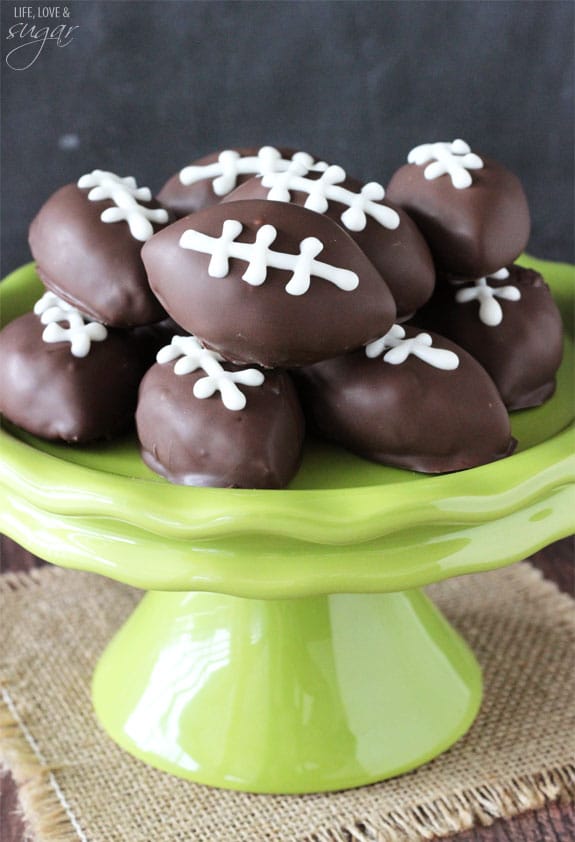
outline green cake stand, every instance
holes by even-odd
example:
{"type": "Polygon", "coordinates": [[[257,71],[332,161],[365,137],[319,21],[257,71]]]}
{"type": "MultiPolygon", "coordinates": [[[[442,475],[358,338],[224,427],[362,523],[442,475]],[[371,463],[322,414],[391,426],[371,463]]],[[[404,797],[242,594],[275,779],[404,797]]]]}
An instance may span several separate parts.
{"type": "MultiPolygon", "coordinates": [[[[521,262],[544,273],[566,320],[565,355],[555,396],[542,407],[513,414],[513,431],[520,445],[511,458],[461,473],[431,477],[379,466],[315,441],[308,444],[301,469],[289,488],[277,491],[193,488],[170,485],[142,465],[134,438],[80,449],[44,442],[6,424],[0,432],[0,528],[25,547],[53,564],[98,573],[149,591],[101,657],[94,676],[93,697],[97,718],[115,741],[144,762],[184,778],[214,786],[256,792],[297,793],[344,789],[374,782],[413,769],[448,748],[469,729],[481,702],[481,673],[473,654],[420,589],[448,577],[509,565],[574,530],[575,481],[573,371],[574,346],[573,309],[575,282],[573,267],[525,259],[521,262]]],[[[42,292],[32,264],[10,275],[0,286],[4,322],[29,309],[42,292]]]]}

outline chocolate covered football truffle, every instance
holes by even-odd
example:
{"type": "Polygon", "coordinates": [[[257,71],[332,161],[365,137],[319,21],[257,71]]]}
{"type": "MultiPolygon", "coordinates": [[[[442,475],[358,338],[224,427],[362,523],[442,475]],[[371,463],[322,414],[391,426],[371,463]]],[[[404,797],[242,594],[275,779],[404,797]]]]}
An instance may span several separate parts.
{"type": "Polygon", "coordinates": [[[95,170],[80,178],[78,183],[64,186],[49,198],[30,225],[29,242],[39,275],[47,287],[85,313],[110,326],[128,327],[156,322],[164,317],[165,313],[150,289],[141,257],[142,244],[169,221],[168,212],[152,199],[148,188],[138,187],[133,178],[121,178],[112,173],[95,170]]]}
{"type": "Polygon", "coordinates": [[[430,251],[418,228],[405,212],[384,199],[385,191],[380,184],[373,182],[364,185],[348,176],[340,166],[333,165],[322,171],[310,171],[303,162],[295,160],[285,172],[271,172],[263,176],[250,179],[224,198],[225,202],[253,199],[290,202],[328,216],[347,231],[370,260],[386,282],[395,301],[398,319],[402,320],[411,315],[430,298],[435,283],[435,269],[430,251]]]}
{"type": "Polygon", "coordinates": [[[508,415],[493,382],[483,368],[466,352],[447,339],[396,324],[385,336],[357,351],[301,369],[297,374],[307,407],[316,426],[323,435],[366,458],[384,464],[426,473],[438,473],[463,470],[499,459],[509,454],[513,448],[508,415]]]}
{"type": "Polygon", "coordinates": [[[12,321],[0,333],[0,413],[7,419],[31,433],[42,438],[81,444],[113,437],[125,431],[133,422],[138,387],[143,371],[136,345],[124,334],[108,329],[84,315],[50,292],[37,303],[35,310],[12,321]]]}
{"type": "Polygon", "coordinates": [[[218,203],[239,185],[256,175],[284,172],[295,162],[302,164],[308,169],[325,169],[327,164],[317,161],[308,153],[286,148],[277,149],[271,146],[265,146],[260,148],[248,148],[228,149],[212,153],[197,160],[182,169],[168,180],[158,194],[158,199],[178,217],[182,217],[218,203]]]}
{"type": "Polygon", "coordinates": [[[430,143],[416,147],[409,152],[408,163],[394,174],[387,188],[387,197],[408,212],[422,231],[430,247],[439,270],[470,278],[485,276],[514,261],[527,245],[530,229],[530,218],[526,197],[518,178],[499,163],[473,153],[465,142],[459,139],[449,143],[430,143]]]}
{"type": "Polygon", "coordinates": [[[555,375],[562,358],[562,323],[559,311],[544,280],[536,271],[513,265],[490,276],[465,283],[444,283],[438,286],[431,302],[414,320],[419,325],[429,327],[449,337],[475,357],[491,375],[508,409],[515,410],[540,405],[553,394],[555,387],[555,375]]]}
{"type": "Polygon", "coordinates": [[[345,231],[328,218],[292,204],[257,200],[220,204],[176,222],[147,242],[142,252],[151,287],[167,311],[186,330],[233,362],[256,363],[266,367],[295,366],[320,360],[357,347],[385,332],[394,321],[395,307],[389,289],[367,257],[345,231]]]}
{"type": "Polygon", "coordinates": [[[206,486],[250,488],[282,488],[289,482],[299,467],[304,433],[303,414],[293,385],[287,373],[241,368],[224,362],[218,354],[202,347],[193,336],[177,337],[157,355],[159,362],[150,369],[142,381],[136,418],[143,459],[150,468],[175,483],[206,486]]]}

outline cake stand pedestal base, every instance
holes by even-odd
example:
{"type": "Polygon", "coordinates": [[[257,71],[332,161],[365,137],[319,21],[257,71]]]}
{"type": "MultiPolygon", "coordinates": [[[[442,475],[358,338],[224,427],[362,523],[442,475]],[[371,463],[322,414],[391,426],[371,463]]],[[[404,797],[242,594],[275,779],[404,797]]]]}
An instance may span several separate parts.
{"type": "Polygon", "coordinates": [[[93,695],[97,717],[113,739],[137,758],[175,775],[212,786],[262,793],[302,793],[344,789],[371,783],[411,770],[444,751],[468,730],[481,704],[481,670],[468,647],[421,591],[413,590],[400,593],[323,596],[281,600],[259,600],[209,593],[149,592],[103,654],[94,676],[93,695]]]}

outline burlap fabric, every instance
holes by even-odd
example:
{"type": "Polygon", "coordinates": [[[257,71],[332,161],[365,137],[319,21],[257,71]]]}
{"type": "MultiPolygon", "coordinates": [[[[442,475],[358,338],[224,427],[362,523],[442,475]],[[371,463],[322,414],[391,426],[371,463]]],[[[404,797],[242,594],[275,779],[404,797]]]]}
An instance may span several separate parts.
{"type": "Polygon", "coordinates": [[[433,838],[541,806],[544,802],[575,795],[574,737],[575,733],[574,603],[529,566],[522,564],[501,570],[452,580],[430,588],[431,595],[475,650],[485,673],[485,700],[480,714],[469,734],[447,753],[417,771],[394,780],[343,793],[306,796],[262,796],[220,791],[182,781],[154,770],[125,754],[101,732],[91,712],[90,679],[97,657],[138,600],[140,593],[96,576],[47,568],[29,575],[7,575],[0,580],[0,755],[20,785],[23,808],[33,838],[45,842],[178,842],[265,842],[398,842],[433,838]]]}

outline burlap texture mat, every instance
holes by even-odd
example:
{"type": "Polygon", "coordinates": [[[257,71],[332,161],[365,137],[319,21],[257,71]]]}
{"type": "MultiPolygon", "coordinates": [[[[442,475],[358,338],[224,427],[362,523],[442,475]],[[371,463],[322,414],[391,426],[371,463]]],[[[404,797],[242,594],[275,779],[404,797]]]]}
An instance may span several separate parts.
{"type": "Polygon", "coordinates": [[[192,784],[153,770],[123,752],[100,730],[91,711],[90,680],[98,656],[141,596],[137,591],[96,576],[47,568],[28,575],[7,575],[0,579],[0,758],[21,786],[21,801],[32,838],[44,842],[177,842],[264,842],[402,842],[443,836],[575,795],[575,615],[573,602],[527,564],[460,578],[428,588],[433,598],[474,649],[485,672],[485,702],[469,734],[448,752],[422,768],[400,778],[348,792],[306,796],[266,796],[227,792],[192,784]]]}

